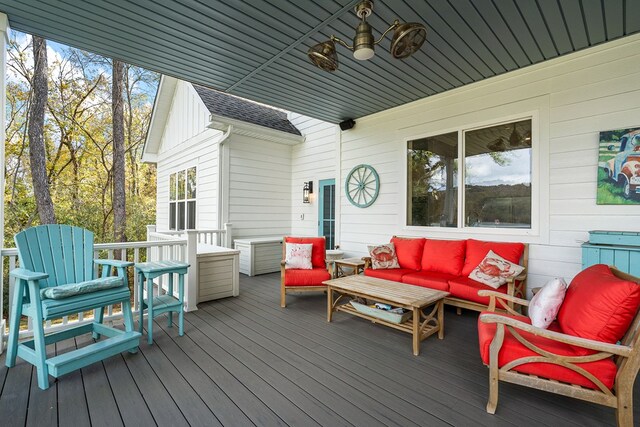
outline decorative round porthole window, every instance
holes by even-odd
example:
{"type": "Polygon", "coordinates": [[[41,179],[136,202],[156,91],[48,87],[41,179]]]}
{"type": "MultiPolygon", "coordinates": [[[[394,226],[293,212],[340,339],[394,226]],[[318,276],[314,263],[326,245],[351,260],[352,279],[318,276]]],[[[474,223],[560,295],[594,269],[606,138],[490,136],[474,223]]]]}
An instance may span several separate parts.
{"type": "Polygon", "coordinates": [[[371,165],[360,164],[352,169],[348,175],[345,182],[345,191],[348,199],[355,207],[364,208],[371,206],[375,201],[379,193],[380,184],[378,175],[375,169],[371,165]]]}

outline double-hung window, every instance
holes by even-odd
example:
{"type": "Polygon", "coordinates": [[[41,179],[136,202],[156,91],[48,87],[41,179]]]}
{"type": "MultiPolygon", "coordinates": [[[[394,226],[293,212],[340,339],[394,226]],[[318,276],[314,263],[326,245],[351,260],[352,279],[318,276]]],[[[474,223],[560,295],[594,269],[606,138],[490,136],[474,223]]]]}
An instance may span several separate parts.
{"type": "Polygon", "coordinates": [[[473,227],[517,229],[532,229],[532,118],[526,118],[505,123],[467,130],[460,130],[408,141],[407,146],[407,212],[406,225],[411,226],[450,227],[460,228],[473,227]]]}
{"type": "Polygon", "coordinates": [[[196,166],[170,174],[169,180],[169,229],[174,230],[195,229],[196,225],[196,189],[197,181],[196,166]]]}

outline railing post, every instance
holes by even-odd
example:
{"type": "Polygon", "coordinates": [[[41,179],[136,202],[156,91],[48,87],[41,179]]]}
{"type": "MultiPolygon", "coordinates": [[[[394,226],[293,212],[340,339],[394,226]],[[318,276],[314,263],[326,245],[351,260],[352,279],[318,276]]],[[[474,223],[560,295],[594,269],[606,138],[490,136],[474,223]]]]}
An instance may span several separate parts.
{"type": "Polygon", "coordinates": [[[156,225],[154,224],[150,224],[152,225],[146,225],[146,231],[147,241],[151,240],[150,239],[150,233],[156,232],[156,225]]]}
{"type": "Polygon", "coordinates": [[[225,223],[224,226],[225,233],[224,242],[224,247],[228,248],[232,248],[233,246],[232,231],[232,223],[225,223]]]}
{"type": "Polygon", "coordinates": [[[185,311],[193,311],[197,310],[198,282],[197,245],[197,234],[198,234],[197,230],[186,230],[185,233],[187,238],[186,253],[186,262],[190,264],[185,285],[186,287],[184,297],[185,295],[185,311]]]}
{"type": "MultiPolygon", "coordinates": [[[[146,262],[157,260],[160,248],[148,248],[146,251],[146,262]]],[[[158,239],[153,239],[151,235],[156,232],[156,224],[146,225],[146,240],[149,241],[157,240],[158,239]]]]}

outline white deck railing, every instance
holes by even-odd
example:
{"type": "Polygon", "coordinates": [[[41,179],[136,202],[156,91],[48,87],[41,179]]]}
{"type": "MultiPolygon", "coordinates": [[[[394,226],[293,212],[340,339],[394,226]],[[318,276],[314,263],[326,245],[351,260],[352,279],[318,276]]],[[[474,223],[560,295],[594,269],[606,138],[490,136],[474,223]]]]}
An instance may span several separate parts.
{"type": "MultiPolygon", "coordinates": [[[[114,251],[119,250],[126,254],[126,259],[136,262],[140,262],[146,260],[149,253],[154,250],[160,253],[171,254],[174,259],[185,260],[187,240],[173,237],[166,239],[152,241],[94,244],[94,258],[114,259],[114,251]]],[[[15,286],[15,279],[8,277],[0,283],[1,290],[0,295],[0,331],[1,335],[0,346],[0,354],[3,350],[6,338],[8,333],[4,319],[10,317],[10,312],[5,315],[4,308],[4,302],[5,286],[8,286],[8,309],[11,310],[11,303],[15,286]]],[[[80,312],[76,315],[68,316],[53,321],[47,321],[45,327],[46,333],[90,322],[93,318],[93,311],[80,312]]],[[[8,266],[9,271],[19,266],[17,248],[5,248],[0,251],[2,266],[8,266]]],[[[127,275],[129,284],[133,289],[133,297],[134,311],[138,308],[138,295],[137,278],[131,266],[127,275]]],[[[122,313],[120,307],[108,306],[104,314],[104,321],[115,321],[122,319],[122,313]]],[[[30,317],[27,324],[22,326],[20,333],[21,338],[32,336],[33,330],[30,317]]]]}

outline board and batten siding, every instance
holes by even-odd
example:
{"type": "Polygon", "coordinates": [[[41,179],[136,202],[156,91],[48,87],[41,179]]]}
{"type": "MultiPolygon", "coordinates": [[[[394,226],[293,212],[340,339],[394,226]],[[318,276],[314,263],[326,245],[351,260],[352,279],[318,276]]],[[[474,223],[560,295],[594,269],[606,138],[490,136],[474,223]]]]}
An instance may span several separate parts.
{"type": "Polygon", "coordinates": [[[581,268],[581,243],[588,240],[588,231],[598,229],[605,230],[640,231],[640,206],[596,206],[596,198],[599,131],[640,126],[640,36],[635,35],[496,77],[373,115],[358,119],[355,128],[342,134],[341,159],[341,175],[345,176],[358,163],[367,163],[377,168],[381,183],[380,194],[376,202],[366,210],[353,207],[341,192],[341,234],[339,240],[344,250],[355,255],[365,255],[367,244],[385,242],[394,234],[440,238],[475,238],[487,240],[530,242],[528,288],[539,286],[554,277],[572,278],[581,268]],[[529,115],[534,117],[533,140],[537,146],[533,161],[536,178],[533,186],[537,205],[533,212],[537,219],[537,228],[528,235],[464,230],[405,227],[406,183],[406,141],[414,138],[503,121],[529,115]]]}
{"type": "Polygon", "coordinates": [[[291,149],[289,145],[257,139],[239,134],[232,134],[225,144],[229,154],[228,179],[228,222],[233,224],[233,238],[269,236],[282,236],[288,234],[291,227],[290,213],[291,209],[291,149]]]}
{"type": "Polygon", "coordinates": [[[290,114],[290,120],[300,131],[305,137],[305,142],[292,146],[292,186],[290,190],[290,201],[292,208],[290,212],[291,220],[291,235],[302,236],[318,236],[319,204],[319,181],[326,179],[335,179],[337,195],[340,190],[341,180],[337,173],[339,161],[338,138],[340,133],[338,126],[330,123],[296,114],[290,114]],[[305,204],[302,200],[302,191],[304,183],[311,180],[314,184],[314,193],[311,198],[311,203],[305,204]]]}
{"type": "Polygon", "coordinates": [[[200,229],[218,229],[217,218],[218,146],[217,141],[221,138],[222,132],[206,128],[209,122],[209,112],[191,85],[183,81],[178,81],[172,103],[169,115],[166,122],[157,159],[157,198],[156,225],[158,230],[167,230],[169,226],[168,204],[169,200],[169,176],[173,173],[196,165],[197,173],[196,201],[197,205],[196,226],[200,229]]]}

